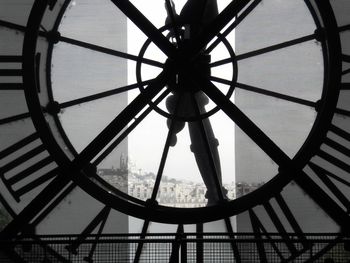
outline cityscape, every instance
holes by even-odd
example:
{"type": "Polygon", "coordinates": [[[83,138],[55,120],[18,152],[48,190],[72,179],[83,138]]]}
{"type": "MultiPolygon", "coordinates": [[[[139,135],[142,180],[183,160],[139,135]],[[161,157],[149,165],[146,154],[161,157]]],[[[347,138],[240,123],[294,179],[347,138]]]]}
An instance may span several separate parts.
{"type": "MultiPolygon", "coordinates": [[[[159,204],[171,207],[201,207],[206,206],[207,202],[205,195],[207,190],[205,185],[203,183],[176,179],[163,176],[158,190],[156,199],[159,204]]],[[[121,161],[121,168],[104,168],[98,169],[98,175],[111,185],[124,192],[126,192],[131,196],[144,201],[151,198],[153,189],[156,181],[156,175],[151,172],[146,172],[142,173],[141,170],[133,172],[128,169],[126,164],[121,161]]],[[[247,194],[260,187],[265,182],[257,183],[233,182],[230,184],[224,184],[223,186],[227,191],[227,198],[231,200],[247,194]]]]}

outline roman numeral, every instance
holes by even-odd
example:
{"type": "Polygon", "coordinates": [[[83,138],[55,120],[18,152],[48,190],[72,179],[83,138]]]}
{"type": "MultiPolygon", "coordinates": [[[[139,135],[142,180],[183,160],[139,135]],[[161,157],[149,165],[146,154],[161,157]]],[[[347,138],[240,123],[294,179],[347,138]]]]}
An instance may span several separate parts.
{"type": "Polygon", "coordinates": [[[341,88],[339,89],[344,90],[350,90],[350,83],[341,83],[341,88]]]}
{"type": "Polygon", "coordinates": [[[260,262],[270,262],[270,257],[274,258],[279,257],[284,263],[284,260],[289,262],[305,251],[308,247],[306,240],[306,237],[300,227],[283,197],[279,193],[275,198],[276,203],[271,204],[271,200],[263,204],[263,208],[267,214],[269,219],[274,227],[281,235],[283,242],[286,248],[285,250],[281,251],[271,236],[271,226],[264,225],[257,214],[253,209],[249,210],[249,214],[253,231],[256,239],[258,240],[257,244],[256,244],[260,259],[260,262]],[[287,231],[287,227],[292,229],[298,241],[293,240],[287,231]],[[272,250],[270,248],[269,252],[266,252],[266,246],[271,246],[272,250]],[[275,211],[282,211],[283,217],[280,213],[275,211]],[[286,218],[283,223],[281,218],[286,218]],[[267,242],[258,242],[259,240],[265,241],[267,242]]]}
{"type": "Polygon", "coordinates": [[[57,0],[48,0],[49,11],[50,9],[52,11],[55,7],[56,3],[57,5],[57,0]]]}
{"type": "Polygon", "coordinates": [[[68,245],[66,248],[68,251],[74,254],[78,254],[78,249],[79,247],[96,228],[97,230],[97,234],[93,243],[90,249],[89,255],[83,259],[88,262],[92,262],[93,255],[96,248],[96,246],[103,231],[106,222],[110,213],[111,209],[112,208],[105,206],[87,226],[72,244],[68,245]]]}
{"type": "Polygon", "coordinates": [[[22,75],[22,56],[18,56],[14,55],[12,56],[0,56],[0,90],[23,90],[22,75]]]}
{"type": "Polygon", "coordinates": [[[19,202],[22,196],[38,187],[57,175],[57,167],[47,152],[44,146],[39,139],[38,135],[35,133],[26,137],[0,152],[0,176],[3,182],[16,201],[19,202]]]}
{"type": "MultiPolygon", "coordinates": [[[[342,61],[345,63],[350,63],[350,55],[344,54],[342,54],[342,61]]],[[[350,73],[350,68],[343,70],[342,75],[346,75],[350,73]]]]}
{"type": "Polygon", "coordinates": [[[345,208],[350,213],[350,202],[345,193],[349,192],[350,182],[349,178],[350,170],[350,166],[345,158],[350,158],[350,149],[345,145],[350,145],[350,133],[334,125],[331,125],[329,130],[330,132],[324,141],[324,146],[318,151],[317,156],[318,158],[313,159],[309,164],[310,169],[314,172],[324,185],[345,208]],[[331,138],[330,134],[336,135],[331,138]]]}

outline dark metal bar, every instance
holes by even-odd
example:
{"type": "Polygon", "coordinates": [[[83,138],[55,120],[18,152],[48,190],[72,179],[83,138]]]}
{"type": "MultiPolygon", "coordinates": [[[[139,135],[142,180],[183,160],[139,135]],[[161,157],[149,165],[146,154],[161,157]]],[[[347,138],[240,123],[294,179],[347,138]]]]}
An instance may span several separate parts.
{"type": "Polygon", "coordinates": [[[89,43],[70,38],[62,36],[59,36],[59,41],[67,43],[73,45],[88,49],[102,53],[131,60],[136,61],[140,61],[143,63],[160,68],[164,68],[164,64],[160,62],[145,58],[133,55],[123,52],[103,47],[89,43]]]}
{"type": "Polygon", "coordinates": [[[325,151],[321,150],[319,150],[317,154],[317,156],[318,156],[329,162],[339,168],[340,168],[345,171],[349,173],[350,173],[350,165],[339,159],[330,154],[325,151]]]}
{"type": "Polygon", "coordinates": [[[45,151],[45,147],[42,145],[40,145],[22,155],[6,164],[0,168],[1,172],[5,173],[13,169],[32,158],[36,156],[45,151]]]}
{"type": "Polygon", "coordinates": [[[321,187],[316,184],[310,177],[304,173],[295,177],[294,181],[301,187],[301,189],[308,193],[311,198],[316,201],[317,199],[317,204],[324,209],[324,210],[338,225],[342,227],[342,232],[350,232],[349,226],[348,221],[349,223],[349,216],[346,211],[345,211],[338,205],[339,204],[332,199],[327,193],[323,191],[321,187]]]}
{"type": "Polygon", "coordinates": [[[290,242],[290,239],[288,235],[286,230],[281,221],[274,210],[272,206],[269,202],[264,203],[264,205],[266,211],[271,219],[278,232],[281,233],[283,239],[287,240],[286,241],[285,243],[292,255],[296,255],[297,254],[297,250],[294,245],[294,244],[290,242]]]}
{"type": "Polygon", "coordinates": [[[174,57],[176,50],[175,48],[168,40],[140,11],[128,0],[110,0],[138,27],[156,46],[158,46],[162,51],[162,52],[170,58],[174,57]]]}
{"type": "Polygon", "coordinates": [[[339,109],[341,108],[337,108],[333,111],[337,114],[340,114],[346,116],[350,116],[350,111],[349,110],[339,109]]]}
{"type": "MultiPolygon", "coordinates": [[[[305,42],[310,41],[316,39],[317,34],[311,34],[306,36],[298,38],[284,42],[267,47],[252,51],[243,54],[237,55],[234,59],[237,61],[264,54],[270,52],[289,47],[305,42]]],[[[213,62],[209,65],[212,67],[220,66],[228,63],[232,63],[232,58],[229,58],[221,60],[214,62],[213,62]]]]}
{"type": "Polygon", "coordinates": [[[6,200],[2,195],[0,192],[0,202],[5,209],[12,218],[16,216],[16,213],[9,204],[6,200]]]}
{"type": "Polygon", "coordinates": [[[242,54],[236,56],[236,59],[237,61],[255,56],[264,54],[270,52],[274,51],[288,47],[316,39],[317,35],[315,32],[314,34],[312,34],[284,42],[260,49],[242,54]]]}
{"type": "Polygon", "coordinates": [[[23,57],[19,55],[1,55],[0,58],[0,63],[21,63],[23,61],[23,57]]]}
{"type": "MultiPolygon", "coordinates": [[[[171,122],[168,132],[161,159],[158,170],[156,178],[152,192],[151,200],[153,201],[155,200],[158,193],[159,188],[164,169],[169,151],[171,144],[171,140],[174,134],[174,130],[177,120],[173,119],[171,122]]],[[[179,96],[175,106],[174,116],[175,114],[175,117],[178,112],[180,101],[181,101],[182,95],[179,96]]]]}
{"type": "Polygon", "coordinates": [[[0,83],[0,90],[23,90],[23,83],[0,83]]]}
{"type": "MultiPolygon", "coordinates": [[[[219,178],[221,175],[220,163],[215,163],[220,161],[215,159],[213,152],[214,149],[212,149],[208,138],[208,133],[207,129],[211,127],[208,119],[200,120],[202,119],[198,118],[199,120],[193,123],[189,123],[190,128],[190,132],[195,129],[199,129],[200,134],[197,135],[197,137],[200,142],[205,149],[207,160],[209,163],[211,175],[212,178],[209,179],[209,181],[213,181],[215,186],[218,200],[222,201],[226,199],[222,190],[222,186],[219,178]],[[205,121],[208,124],[204,124],[205,121]]],[[[198,102],[193,94],[192,97],[192,101],[194,109],[196,116],[200,117],[201,113],[198,102]]],[[[196,162],[198,166],[203,165],[199,162],[196,162]]],[[[202,173],[201,166],[199,168],[202,173]]],[[[205,177],[203,179],[206,184],[205,177]]],[[[211,190],[210,188],[206,190],[211,190]]],[[[192,144],[194,143],[192,140],[192,144]]]]}
{"type": "Polygon", "coordinates": [[[217,36],[224,27],[245,7],[246,7],[251,0],[239,0],[235,1],[232,1],[209,25],[204,27],[200,34],[191,42],[189,46],[186,46],[186,48],[181,50],[179,54],[179,58],[193,57],[197,55],[213,38],[217,36]]]}
{"type": "Polygon", "coordinates": [[[6,124],[17,121],[25,119],[30,117],[29,111],[28,113],[24,113],[16,115],[15,115],[1,119],[0,120],[0,125],[6,124]]]}
{"type": "Polygon", "coordinates": [[[0,69],[0,76],[22,76],[22,69],[0,69]]]}
{"type": "Polygon", "coordinates": [[[10,223],[0,232],[0,240],[10,239],[26,228],[30,221],[55,198],[58,193],[70,182],[70,176],[58,176],[53,179],[44,190],[39,193],[10,223]]]}
{"type": "Polygon", "coordinates": [[[342,54],[342,61],[349,63],[350,63],[350,55],[344,54],[342,54]]]}
{"type": "Polygon", "coordinates": [[[36,162],[36,163],[22,171],[8,179],[7,182],[12,185],[13,185],[26,178],[30,175],[35,173],[37,171],[44,167],[53,162],[52,157],[50,156],[36,162]]]}
{"type": "Polygon", "coordinates": [[[134,89],[138,88],[141,86],[150,84],[152,80],[148,80],[141,83],[137,83],[128,85],[111,90],[95,94],[80,98],[65,102],[63,102],[59,104],[60,108],[65,108],[73,106],[84,103],[89,102],[103,98],[110,96],[116,95],[134,89]]]}
{"type": "Polygon", "coordinates": [[[350,157],[350,149],[339,143],[335,141],[328,137],[326,137],[324,141],[324,145],[325,144],[341,153],[349,157],[350,157]]]}
{"type": "Polygon", "coordinates": [[[168,16],[166,20],[166,23],[169,23],[171,26],[174,33],[177,44],[179,45],[181,44],[181,40],[180,35],[178,22],[177,15],[175,10],[173,1],[171,0],[165,0],[166,8],[168,16]]]}
{"type": "Polygon", "coordinates": [[[104,130],[85,147],[75,159],[72,163],[72,171],[79,170],[99,154],[114,138],[118,134],[132,121],[157,94],[162,90],[165,85],[170,73],[166,68],[154,81],[125,108],[104,130]]]}
{"type": "Polygon", "coordinates": [[[2,159],[11,154],[19,150],[33,142],[39,138],[39,137],[37,133],[34,133],[24,138],[10,146],[0,152],[0,159],[2,159]]]}
{"type": "MultiPolygon", "coordinates": [[[[142,243],[138,243],[137,249],[135,255],[133,262],[136,263],[140,262],[140,258],[141,256],[144,243],[140,242],[142,243]]],[[[149,220],[145,220],[141,231],[140,240],[144,239],[146,236],[150,222],[149,220]]]]}
{"type": "Polygon", "coordinates": [[[315,164],[311,162],[310,161],[309,166],[320,179],[328,188],[348,210],[349,212],[350,210],[350,202],[348,199],[339,189],[329,178],[330,177],[331,177],[339,182],[340,182],[349,187],[350,187],[350,183],[330,172],[315,164]]]}
{"type": "MultiPolygon", "coordinates": [[[[105,206],[93,219],[76,239],[72,244],[66,247],[67,249],[68,250],[74,254],[77,254],[77,249],[92,232],[96,227],[100,224],[104,226],[104,224],[109,215],[109,213],[111,209],[110,207],[105,206]]],[[[96,238],[98,238],[101,233],[97,234],[96,238]]]]}
{"type": "Polygon", "coordinates": [[[307,239],[300,226],[286,202],[280,193],[276,195],[275,198],[282,211],[292,228],[299,241],[305,246],[303,247],[307,247],[306,242],[307,244],[307,239]]]}
{"type": "Polygon", "coordinates": [[[184,248],[182,247],[186,245],[181,242],[184,232],[184,228],[182,224],[180,224],[177,229],[175,237],[175,242],[173,242],[171,255],[169,261],[169,263],[177,263],[181,262],[179,260],[180,256],[179,254],[180,248],[184,248]]]}
{"type": "Polygon", "coordinates": [[[342,75],[346,75],[350,73],[350,67],[349,69],[342,71],[342,75]]]}
{"type": "MultiPolygon", "coordinates": [[[[133,123],[132,123],[124,130],[122,134],[119,135],[117,139],[112,142],[93,162],[93,164],[97,166],[105,158],[127,137],[130,132],[132,132],[143,119],[148,116],[148,115],[153,109],[150,105],[142,114],[135,119],[133,123]]],[[[170,90],[168,89],[159,96],[154,103],[156,105],[159,103],[169,94],[170,90]]]]}
{"type": "Polygon", "coordinates": [[[14,193],[19,200],[21,196],[29,192],[39,186],[51,179],[57,176],[57,169],[54,169],[42,175],[36,179],[22,187],[16,190],[14,190],[14,193]]]}
{"type": "MultiPolygon", "coordinates": [[[[196,243],[196,262],[204,262],[204,246],[203,242],[200,242],[200,241],[196,243]]],[[[196,238],[199,240],[203,240],[203,231],[204,231],[203,227],[203,223],[199,223],[197,224],[196,225],[196,238]]]]}
{"type": "MultiPolygon", "coordinates": [[[[252,227],[254,233],[255,239],[260,240],[262,239],[261,232],[260,234],[260,229],[263,229],[264,233],[265,228],[262,225],[257,216],[253,210],[249,210],[249,215],[252,227]]],[[[260,262],[265,263],[267,263],[266,253],[265,251],[264,244],[260,242],[256,242],[257,249],[259,256],[260,262]]]]}
{"type": "MultiPolygon", "coordinates": [[[[231,241],[233,242],[230,242],[231,247],[234,255],[234,257],[237,263],[241,263],[241,258],[239,250],[235,241],[231,241]]],[[[236,239],[235,238],[234,233],[230,219],[231,218],[225,218],[224,220],[226,227],[227,232],[232,240],[236,239]]]]}
{"type": "Polygon", "coordinates": [[[96,249],[97,245],[99,242],[100,237],[102,233],[108,218],[109,214],[111,210],[111,208],[108,208],[106,212],[105,210],[105,214],[103,218],[99,228],[97,234],[95,238],[95,242],[93,243],[88,256],[83,259],[88,262],[92,262],[92,259],[96,249]]]}
{"type": "Polygon", "coordinates": [[[205,52],[209,53],[220,43],[222,38],[224,38],[229,34],[255,9],[262,0],[254,0],[252,4],[251,4],[243,11],[241,15],[238,16],[235,20],[224,32],[220,34],[220,38],[218,38],[207,48],[205,52]]]}
{"type": "Polygon", "coordinates": [[[350,133],[344,130],[333,124],[331,124],[329,130],[340,137],[341,137],[350,142],[350,133]]]}
{"type": "Polygon", "coordinates": [[[0,21],[0,26],[10,28],[8,29],[12,29],[24,32],[26,29],[26,27],[21,25],[15,24],[7,21],[1,20],[0,21]]]}
{"type": "MultiPolygon", "coordinates": [[[[268,96],[284,100],[302,105],[315,108],[317,104],[316,102],[311,101],[299,98],[268,90],[260,88],[245,84],[237,82],[238,83],[235,83],[236,88],[268,96]]],[[[232,81],[227,80],[215,77],[210,77],[211,80],[217,82],[228,85],[233,85],[232,81]]]]}
{"type": "Polygon", "coordinates": [[[226,114],[229,117],[274,161],[278,164],[280,168],[287,175],[293,175],[296,183],[305,191],[309,194],[312,199],[326,211],[331,218],[345,229],[349,228],[348,223],[349,217],[347,213],[314,182],[302,170],[298,168],[282,150],[267,136],[242,112],[223,94],[209,81],[207,81],[202,84],[202,89],[226,114]]]}
{"type": "Polygon", "coordinates": [[[346,25],[345,25],[338,27],[338,31],[341,32],[345,31],[350,30],[350,24],[346,25]]]}
{"type": "Polygon", "coordinates": [[[76,184],[73,182],[71,182],[62,192],[58,194],[56,198],[51,202],[49,206],[42,211],[35,219],[31,224],[31,225],[36,226],[49,215],[52,211],[63,199],[67,197],[69,193],[70,193],[76,188],[76,184]]]}
{"type": "Polygon", "coordinates": [[[339,89],[344,90],[350,90],[350,83],[341,83],[341,88],[339,89]]]}
{"type": "MultiPolygon", "coordinates": [[[[289,157],[254,123],[234,104],[214,85],[209,81],[205,81],[202,85],[203,90],[213,102],[220,107],[223,112],[237,124],[260,148],[275,162],[281,167],[287,167],[291,166],[291,161],[289,157]]],[[[295,168],[291,169],[295,171],[295,168]]]]}

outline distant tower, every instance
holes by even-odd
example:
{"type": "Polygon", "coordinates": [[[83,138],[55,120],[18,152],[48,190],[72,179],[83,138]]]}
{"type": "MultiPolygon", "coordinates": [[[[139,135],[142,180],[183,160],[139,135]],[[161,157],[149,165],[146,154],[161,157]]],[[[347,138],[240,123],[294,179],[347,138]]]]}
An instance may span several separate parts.
{"type": "Polygon", "coordinates": [[[126,156],[125,158],[125,155],[122,153],[120,156],[120,169],[122,172],[126,172],[128,169],[128,163],[127,165],[128,160],[126,156]]]}

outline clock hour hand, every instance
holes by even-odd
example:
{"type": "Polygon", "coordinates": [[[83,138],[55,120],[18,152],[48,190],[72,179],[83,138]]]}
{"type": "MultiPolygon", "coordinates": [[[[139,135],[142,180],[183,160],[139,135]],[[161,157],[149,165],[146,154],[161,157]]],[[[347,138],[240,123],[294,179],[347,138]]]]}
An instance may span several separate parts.
{"type": "MultiPolygon", "coordinates": [[[[185,76],[181,73],[179,73],[175,82],[168,86],[173,90],[173,95],[167,98],[167,108],[171,114],[182,116],[186,118],[197,118],[197,120],[188,122],[188,126],[191,140],[191,150],[194,154],[196,162],[205,185],[207,189],[206,197],[208,200],[208,205],[212,205],[217,203],[226,199],[226,191],[222,186],[220,160],[218,150],[218,141],[215,137],[212,127],[208,118],[202,120],[201,115],[205,113],[205,106],[208,102],[206,95],[200,89],[192,87],[197,84],[192,82],[189,76],[185,76]]],[[[189,0],[183,8],[178,18],[185,29],[183,42],[190,41],[199,34],[204,26],[212,21],[217,16],[218,12],[216,0],[209,0],[203,1],[189,0]]],[[[209,69],[210,56],[202,51],[197,58],[195,67],[208,77],[210,74],[210,67],[209,69]]],[[[173,126],[174,131],[171,144],[173,147],[176,143],[176,133],[180,132],[184,126],[184,122],[177,120],[173,126]]],[[[170,8],[169,1],[168,1],[168,17],[167,22],[174,24],[179,22],[175,20],[174,10],[170,8]]],[[[168,127],[170,128],[171,120],[168,118],[168,127]]]]}
{"type": "MultiPolygon", "coordinates": [[[[218,149],[219,142],[215,137],[209,118],[202,119],[188,123],[189,132],[191,141],[191,150],[195,156],[196,162],[205,185],[206,185],[207,191],[205,196],[208,200],[207,205],[214,205],[227,199],[226,195],[227,191],[222,185],[222,180],[220,159],[218,149]]],[[[193,96],[192,111],[198,116],[206,113],[205,106],[209,100],[205,94],[201,92],[199,92],[193,96]]]]}

